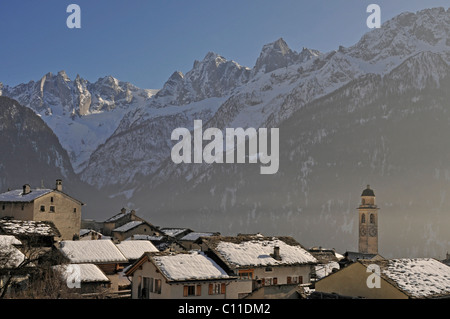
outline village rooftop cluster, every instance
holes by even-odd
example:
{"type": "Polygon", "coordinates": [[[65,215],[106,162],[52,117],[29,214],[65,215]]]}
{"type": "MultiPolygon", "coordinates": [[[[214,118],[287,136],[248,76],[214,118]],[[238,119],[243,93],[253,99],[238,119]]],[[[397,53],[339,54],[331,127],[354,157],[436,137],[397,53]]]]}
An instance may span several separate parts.
{"type": "Polygon", "coordinates": [[[158,227],[137,215],[135,211],[123,208],[104,221],[82,219],[82,202],[63,192],[62,180],[57,180],[54,189],[32,189],[29,185],[0,194],[0,298],[95,298],[170,299],[270,299],[384,298],[400,299],[417,298],[450,298],[450,257],[441,261],[430,258],[385,259],[378,251],[378,211],[373,190],[368,185],[361,195],[361,203],[357,211],[359,222],[359,250],[355,252],[348,251],[340,254],[333,249],[318,247],[306,248],[290,236],[265,236],[259,233],[224,236],[217,232],[204,230],[200,232],[188,228],[158,227]],[[366,283],[374,264],[380,270],[378,287],[371,287],[366,283]],[[49,287],[57,287],[52,291],[49,287]]]}

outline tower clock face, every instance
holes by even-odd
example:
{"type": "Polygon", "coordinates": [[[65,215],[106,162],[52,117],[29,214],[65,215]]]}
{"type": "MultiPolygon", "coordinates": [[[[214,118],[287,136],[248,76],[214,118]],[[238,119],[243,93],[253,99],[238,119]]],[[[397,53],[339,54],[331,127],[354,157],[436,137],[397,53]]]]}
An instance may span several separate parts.
{"type": "Polygon", "coordinates": [[[362,226],[360,226],[360,235],[362,236],[366,236],[367,232],[366,231],[366,227],[362,226]]]}
{"type": "Polygon", "coordinates": [[[374,237],[378,236],[377,235],[377,231],[376,227],[373,226],[369,228],[369,236],[374,237]]]}

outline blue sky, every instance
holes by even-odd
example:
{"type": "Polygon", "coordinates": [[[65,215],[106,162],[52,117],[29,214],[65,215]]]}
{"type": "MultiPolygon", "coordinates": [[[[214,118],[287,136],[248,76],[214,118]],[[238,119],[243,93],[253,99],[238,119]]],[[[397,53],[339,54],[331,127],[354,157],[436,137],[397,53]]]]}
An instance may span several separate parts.
{"type": "Polygon", "coordinates": [[[414,12],[422,9],[441,6],[449,8],[448,0],[386,0],[381,1],[349,0],[276,0],[130,0],[126,1],[112,0],[47,0],[43,1],[27,0],[2,0],[0,4],[0,28],[1,32],[0,57],[0,82],[10,85],[39,79],[48,72],[56,73],[64,69],[72,80],[78,74],[92,82],[100,77],[111,75],[123,81],[128,81],[142,88],[159,89],[175,70],[185,73],[191,69],[194,61],[203,59],[207,52],[212,51],[248,67],[253,67],[263,45],[282,37],[292,49],[299,51],[304,47],[316,49],[326,52],[337,49],[339,45],[350,46],[357,42],[364,33],[370,31],[366,25],[366,7],[372,3],[380,4],[383,22],[404,11],[414,12]],[[81,6],[81,29],[69,29],[66,25],[66,8],[71,2],[81,6]]]}

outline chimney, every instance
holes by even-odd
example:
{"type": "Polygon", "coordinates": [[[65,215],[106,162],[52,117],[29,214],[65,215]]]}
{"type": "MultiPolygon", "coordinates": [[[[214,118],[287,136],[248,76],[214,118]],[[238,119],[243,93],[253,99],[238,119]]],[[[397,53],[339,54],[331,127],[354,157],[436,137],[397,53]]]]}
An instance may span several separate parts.
{"type": "Polygon", "coordinates": [[[276,246],[275,245],[274,250],[272,257],[276,260],[280,261],[281,260],[280,251],[280,247],[276,246]]]}
{"type": "Polygon", "coordinates": [[[30,193],[31,191],[30,185],[29,184],[25,184],[24,186],[23,184],[23,191],[22,195],[26,195],[30,193]]]}
{"type": "Polygon", "coordinates": [[[57,179],[56,182],[56,190],[62,192],[62,181],[61,179],[57,179]]]}
{"type": "Polygon", "coordinates": [[[126,213],[126,209],[124,208],[122,208],[121,211],[122,214],[125,214],[126,213]]]}

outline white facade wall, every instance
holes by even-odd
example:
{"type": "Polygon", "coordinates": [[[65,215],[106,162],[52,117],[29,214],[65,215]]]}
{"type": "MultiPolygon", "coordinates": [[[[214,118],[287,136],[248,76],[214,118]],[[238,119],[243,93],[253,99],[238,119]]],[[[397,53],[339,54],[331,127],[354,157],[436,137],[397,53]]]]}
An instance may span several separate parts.
{"type": "Polygon", "coordinates": [[[140,295],[139,290],[144,288],[144,278],[149,278],[149,299],[196,299],[238,299],[239,293],[250,293],[252,289],[252,281],[248,280],[204,280],[175,283],[168,283],[165,278],[156,268],[151,262],[145,262],[142,266],[133,273],[132,282],[132,299],[138,299],[140,295]],[[209,294],[209,284],[217,284],[220,288],[218,288],[219,294],[209,294]],[[185,290],[185,286],[194,286],[194,295],[184,296],[185,290]],[[159,280],[161,284],[161,288],[159,294],[156,290],[155,282],[159,280]],[[221,287],[222,284],[225,284],[225,294],[222,294],[221,287]]]}

